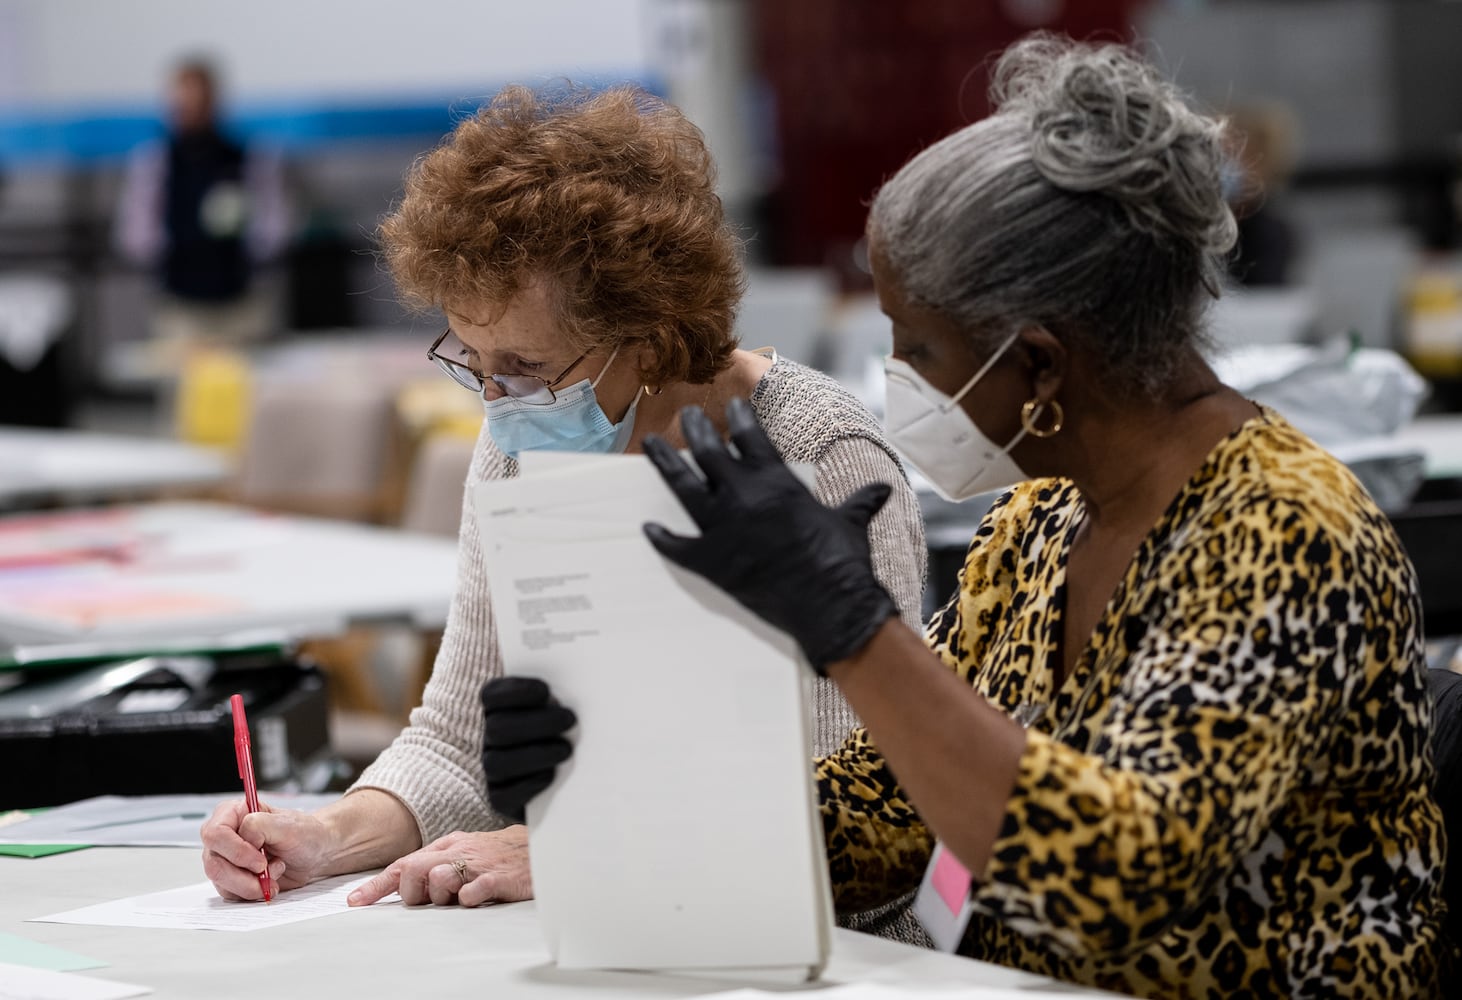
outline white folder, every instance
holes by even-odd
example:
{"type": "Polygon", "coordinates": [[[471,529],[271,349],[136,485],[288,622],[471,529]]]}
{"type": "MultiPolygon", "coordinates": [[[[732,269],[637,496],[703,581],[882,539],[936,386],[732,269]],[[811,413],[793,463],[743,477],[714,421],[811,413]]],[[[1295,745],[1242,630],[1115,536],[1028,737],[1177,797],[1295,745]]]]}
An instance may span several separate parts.
{"type": "Polygon", "coordinates": [[[831,937],[831,899],[813,776],[807,710],[810,673],[790,637],[766,625],[708,582],[667,562],[647,543],[641,525],[653,519],[682,534],[697,533],[688,517],[643,455],[570,460],[524,458],[523,476],[474,486],[474,501],[505,672],[542,678],[580,720],[570,735],[575,753],[528,809],[532,875],[548,946],[559,966],[700,972],[759,981],[800,981],[817,977],[827,960],[831,937]]]}

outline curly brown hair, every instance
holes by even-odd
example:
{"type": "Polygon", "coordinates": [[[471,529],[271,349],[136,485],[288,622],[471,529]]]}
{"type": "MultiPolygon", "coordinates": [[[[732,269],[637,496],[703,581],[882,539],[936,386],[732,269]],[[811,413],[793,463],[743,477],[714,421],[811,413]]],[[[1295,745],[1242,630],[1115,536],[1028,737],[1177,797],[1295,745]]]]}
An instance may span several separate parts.
{"type": "Polygon", "coordinates": [[[700,131],[675,108],[631,86],[546,96],[515,85],[505,89],[414,165],[407,177],[404,198],[379,227],[385,257],[403,297],[415,306],[447,308],[469,316],[504,304],[531,282],[546,279],[557,323],[575,349],[645,348],[654,359],[640,375],[651,386],[680,381],[707,383],[731,364],[735,310],[745,284],[738,248],[715,190],[715,168],[700,131]]]}

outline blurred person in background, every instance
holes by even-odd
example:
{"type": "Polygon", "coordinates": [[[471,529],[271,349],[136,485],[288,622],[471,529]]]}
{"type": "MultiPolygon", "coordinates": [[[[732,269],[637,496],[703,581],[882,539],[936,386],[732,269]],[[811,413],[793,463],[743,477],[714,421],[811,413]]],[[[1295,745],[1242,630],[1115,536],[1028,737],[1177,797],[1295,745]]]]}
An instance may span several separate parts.
{"type": "Polygon", "coordinates": [[[1267,102],[1242,105],[1226,117],[1227,156],[1222,171],[1223,193],[1238,223],[1237,243],[1228,263],[1229,276],[1241,285],[1250,287],[1281,286],[1290,282],[1298,245],[1295,230],[1284,210],[1282,193],[1294,166],[1296,151],[1296,127],[1292,113],[1281,105],[1267,102]]]}
{"type": "MultiPolygon", "coordinates": [[[[715,169],[700,131],[676,109],[631,88],[556,97],[516,87],[506,89],[413,168],[402,201],[381,227],[385,256],[403,294],[421,306],[444,309],[449,327],[430,344],[429,355],[452,379],[481,397],[486,415],[467,484],[518,475],[517,454],[529,450],[638,453],[648,434],[682,443],[679,412],[692,403],[721,414],[730,399],[746,399],[786,460],[814,466],[817,496],[868,526],[870,489],[890,499],[871,524],[871,560],[910,627],[918,627],[926,553],[918,502],[875,418],[832,378],[769,352],[738,349],[732,322],[745,285],[739,249],[715,189],[715,169]]],[[[459,584],[428,688],[408,727],[340,801],[312,814],[280,809],[248,814],[242,801],[222,805],[203,828],[205,872],[226,899],[260,899],[261,847],[269,855],[268,875],[285,891],[329,875],[388,866],[350,896],[353,905],[370,903],[397,890],[406,902],[474,905],[532,897],[521,815],[490,808],[481,757],[484,723],[478,695],[485,681],[503,673],[470,491],[461,519],[459,584]]],[[[814,753],[836,748],[857,723],[833,685],[823,680],[813,692],[814,753]]],[[[862,920],[859,927],[919,938],[901,906],[862,920]]]]}
{"type": "Polygon", "coordinates": [[[218,120],[219,89],[216,71],[206,59],[187,58],[171,74],[167,95],[167,134],[162,140],[139,147],[129,159],[121,192],[114,238],[119,250],[129,260],[154,271],[161,287],[154,314],[154,332],[165,355],[202,345],[236,345],[268,334],[271,308],[254,283],[258,267],[281,254],[289,235],[289,216],[281,161],[276,154],[249,146],[224,132],[218,120]]]}

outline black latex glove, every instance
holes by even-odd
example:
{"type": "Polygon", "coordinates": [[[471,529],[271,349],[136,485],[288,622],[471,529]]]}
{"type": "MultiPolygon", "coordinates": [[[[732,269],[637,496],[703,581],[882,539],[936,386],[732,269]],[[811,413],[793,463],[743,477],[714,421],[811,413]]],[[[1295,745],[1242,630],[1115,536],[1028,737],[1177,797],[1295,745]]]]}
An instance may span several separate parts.
{"type": "Polygon", "coordinates": [[[482,758],[489,802],[496,811],[520,823],[524,821],[526,804],[552,782],[557,765],[571,756],[573,746],[562,735],[576,724],[575,714],[555,701],[546,683],[534,678],[511,676],[495,678],[485,683],[480,695],[485,717],[482,758]]]}
{"type": "Polygon", "coordinates": [[[654,523],[644,526],[650,541],[663,556],[711,581],[769,623],[793,636],[816,671],[823,675],[828,665],[862,650],[886,619],[899,613],[895,603],[873,574],[867,525],[888,498],[892,488],[880,482],[863,487],[836,508],[824,507],[792,473],[758,424],[748,402],[737,399],[726,409],[729,431],[740,457],[733,456],[701,409],[691,406],[681,413],[681,426],[690,449],[706,478],[703,482],[671,446],[656,436],[646,437],[643,448],[703,534],[698,538],[681,537],[654,523]]]}

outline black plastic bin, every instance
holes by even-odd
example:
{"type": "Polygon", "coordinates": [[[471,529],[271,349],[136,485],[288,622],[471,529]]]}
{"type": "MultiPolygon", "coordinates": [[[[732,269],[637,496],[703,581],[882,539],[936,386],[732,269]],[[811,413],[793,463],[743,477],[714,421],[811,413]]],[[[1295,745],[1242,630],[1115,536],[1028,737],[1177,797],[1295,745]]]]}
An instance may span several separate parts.
{"type": "Polygon", "coordinates": [[[271,652],[223,657],[157,657],[32,672],[0,695],[0,704],[10,708],[0,720],[0,809],[49,806],[103,794],[129,795],[215,792],[241,789],[235,758],[229,696],[241,692],[249,715],[256,773],[261,786],[277,785],[329,752],[325,677],[315,666],[271,652]],[[77,692],[77,701],[35,717],[17,717],[17,705],[54,703],[58,693],[77,692]]]}

